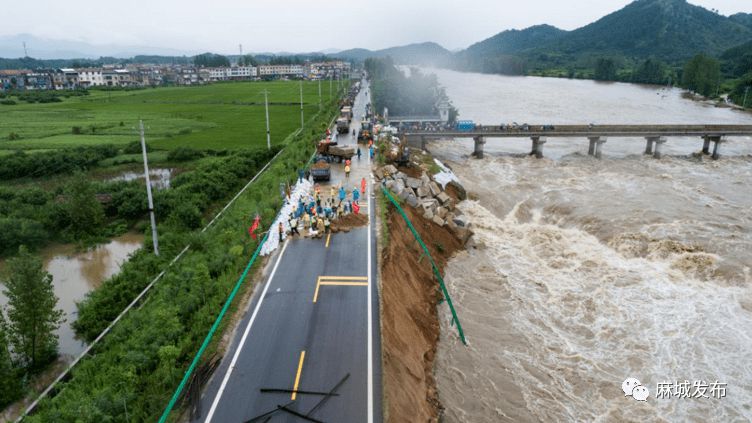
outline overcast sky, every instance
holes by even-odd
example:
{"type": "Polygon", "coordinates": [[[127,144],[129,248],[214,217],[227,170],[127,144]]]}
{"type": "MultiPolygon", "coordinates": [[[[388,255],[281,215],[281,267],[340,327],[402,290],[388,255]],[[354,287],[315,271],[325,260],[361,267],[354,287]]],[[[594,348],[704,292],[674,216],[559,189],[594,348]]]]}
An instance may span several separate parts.
{"type": "MultiPolygon", "coordinates": [[[[165,47],[189,51],[212,51],[222,53],[235,53],[242,42],[245,52],[278,51],[302,52],[359,47],[376,49],[416,42],[434,41],[450,49],[462,48],[506,29],[521,29],[532,25],[546,23],[565,29],[574,29],[589,23],[628,4],[630,0],[467,0],[463,1],[433,0],[281,0],[271,1],[249,0],[134,0],[109,2],[104,0],[36,0],[26,7],[17,2],[18,10],[6,7],[8,14],[0,26],[0,36],[28,33],[40,37],[82,41],[93,44],[108,44],[165,47]]],[[[725,15],[741,12],[752,12],[752,0],[690,0],[694,4],[717,9],[725,15]]]]}

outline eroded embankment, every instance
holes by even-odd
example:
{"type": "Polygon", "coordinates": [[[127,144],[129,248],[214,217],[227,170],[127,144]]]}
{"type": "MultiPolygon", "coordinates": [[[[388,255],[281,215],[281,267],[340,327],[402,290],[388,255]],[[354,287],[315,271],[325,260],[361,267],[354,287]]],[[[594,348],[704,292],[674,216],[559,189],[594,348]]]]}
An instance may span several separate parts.
{"type": "MultiPolygon", "coordinates": [[[[381,269],[381,322],[385,419],[389,422],[436,422],[441,408],[434,377],[434,362],[440,330],[436,306],[441,298],[440,288],[432,272],[430,264],[399,212],[391,204],[387,211],[388,245],[382,250],[381,269]]],[[[440,226],[426,219],[413,208],[405,206],[404,210],[428,248],[436,264],[442,272],[446,264],[455,252],[463,248],[463,244],[448,226],[440,226]]]]}

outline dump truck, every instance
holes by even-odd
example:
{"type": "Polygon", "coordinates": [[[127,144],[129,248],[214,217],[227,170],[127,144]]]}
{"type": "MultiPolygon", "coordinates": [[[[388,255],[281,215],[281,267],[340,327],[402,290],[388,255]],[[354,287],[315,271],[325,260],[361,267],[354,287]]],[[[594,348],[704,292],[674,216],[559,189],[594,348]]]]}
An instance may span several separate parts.
{"type": "Polygon", "coordinates": [[[344,106],[346,107],[342,107],[340,115],[341,118],[346,118],[348,122],[348,124],[351,122],[352,118],[352,108],[349,106],[344,106]]]}
{"type": "Polygon", "coordinates": [[[317,153],[324,158],[334,161],[341,162],[352,158],[355,154],[355,149],[351,146],[343,146],[335,145],[322,139],[318,144],[317,149],[317,153]]]}
{"type": "Polygon", "coordinates": [[[368,121],[365,120],[361,122],[361,128],[358,133],[357,140],[359,142],[367,143],[369,140],[373,140],[373,125],[368,121]]]}
{"type": "Polygon", "coordinates": [[[337,132],[341,134],[348,133],[349,131],[349,123],[347,119],[343,117],[339,117],[336,122],[336,126],[337,132]]]}
{"type": "Polygon", "coordinates": [[[314,181],[329,181],[331,177],[331,167],[329,163],[325,159],[321,158],[314,163],[311,167],[310,172],[312,177],[314,181]]]}

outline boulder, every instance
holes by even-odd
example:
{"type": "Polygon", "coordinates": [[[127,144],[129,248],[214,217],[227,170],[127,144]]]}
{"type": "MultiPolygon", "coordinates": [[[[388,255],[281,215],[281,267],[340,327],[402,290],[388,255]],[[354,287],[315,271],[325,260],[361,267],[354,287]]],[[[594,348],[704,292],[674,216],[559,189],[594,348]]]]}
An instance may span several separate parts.
{"type": "Polygon", "coordinates": [[[406,185],[414,189],[420,188],[422,184],[420,179],[410,177],[406,177],[406,185]]]}
{"type": "Polygon", "coordinates": [[[440,226],[444,226],[445,222],[443,219],[437,216],[433,216],[432,221],[436,224],[440,226]]]}
{"type": "Polygon", "coordinates": [[[418,197],[423,198],[427,197],[430,195],[430,191],[429,189],[422,186],[416,190],[418,197]]]}
{"type": "Polygon", "coordinates": [[[397,190],[401,191],[405,189],[405,185],[403,180],[401,179],[395,179],[394,182],[395,190],[397,190]]]}
{"type": "Polygon", "coordinates": [[[458,227],[454,221],[454,219],[453,221],[454,215],[450,213],[446,217],[446,223],[449,228],[453,231],[457,231],[456,230],[458,227]]]}
{"type": "Polygon", "coordinates": [[[423,185],[426,185],[430,183],[431,181],[429,177],[427,176],[425,172],[421,175],[421,181],[423,185]]]}
{"type": "Polygon", "coordinates": [[[396,182],[392,180],[388,180],[387,182],[386,180],[385,187],[388,189],[392,191],[394,191],[394,187],[396,183],[396,182]]]}
{"type": "Polygon", "coordinates": [[[452,180],[446,185],[450,185],[453,186],[456,190],[460,201],[463,201],[467,199],[467,193],[465,189],[459,182],[452,180]]]}
{"type": "Polygon", "coordinates": [[[398,171],[395,166],[391,165],[387,165],[382,168],[383,170],[383,174],[390,175],[394,175],[398,173],[398,171]]]}
{"type": "Polygon", "coordinates": [[[393,175],[395,179],[400,179],[404,180],[408,177],[403,172],[399,171],[394,174],[393,175]]]}
{"type": "MultiPolygon", "coordinates": [[[[379,180],[384,179],[385,174],[383,169],[381,168],[377,168],[374,172],[375,177],[379,180]]],[[[389,175],[389,173],[386,174],[389,175]]]]}
{"type": "Polygon", "coordinates": [[[401,200],[405,200],[411,195],[415,195],[413,194],[412,194],[412,190],[408,188],[403,188],[399,193],[398,195],[401,200]]]}
{"type": "Polygon", "coordinates": [[[455,215],[453,219],[452,219],[455,224],[460,227],[467,227],[469,223],[467,217],[463,215],[455,215]]]}
{"type": "MultiPolygon", "coordinates": [[[[406,201],[410,206],[414,208],[418,206],[418,198],[413,194],[411,194],[407,196],[406,201]]],[[[406,191],[408,190],[407,188],[406,191]]]]}
{"type": "Polygon", "coordinates": [[[426,209],[425,211],[424,209],[423,217],[428,220],[432,220],[434,216],[434,215],[431,209],[426,209]]]}
{"type": "Polygon", "coordinates": [[[443,219],[447,216],[448,212],[448,210],[444,207],[439,207],[436,212],[436,215],[443,219]]]}
{"type": "Polygon", "coordinates": [[[431,195],[435,197],[441,193],[441,188],[435,182],[431,181],[429,184],[429,188],[431,192],[431,195]]]}
{"type": "Polygon", "coordinates": [[[451,198],[444,192],[440,192],[436,197],[442,205],[447,203],[451,198]]]}
{"type": "Polygon", "coordinates": [[[435,201],[437,200],[430,199],[432,200],[425,200],[421,202],[421,206],[425,212],[425,210],[430,210],[433,215],[436,211],[439,204],[435,201]]]}

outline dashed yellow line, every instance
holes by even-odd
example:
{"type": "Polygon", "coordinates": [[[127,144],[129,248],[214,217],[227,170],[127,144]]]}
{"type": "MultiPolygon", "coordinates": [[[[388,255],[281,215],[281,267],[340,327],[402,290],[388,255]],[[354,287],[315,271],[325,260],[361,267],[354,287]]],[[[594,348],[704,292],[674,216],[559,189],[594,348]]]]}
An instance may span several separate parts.
{"type": "Polygon", "coordinates": [[[298,388],[303,365],[305,357],[305,350],[303,350],[300,355],[299,362],[296,375],[292,393],[291,396],[291,400],[295,401],[298,388]]]}
{"type": "Polygon", "coordinates": [[[367,277],[353,276],[319,276],[316,286],[313,299],[313,303],[316,303],[319,293],[320,286],[368,286],[367,277]]]}
{"type": "Polygon", "coordinates": [[[325,248],[328,248],[330,243],[331,233],[331,231],[327,236],[326,241],[325,248]]]}

